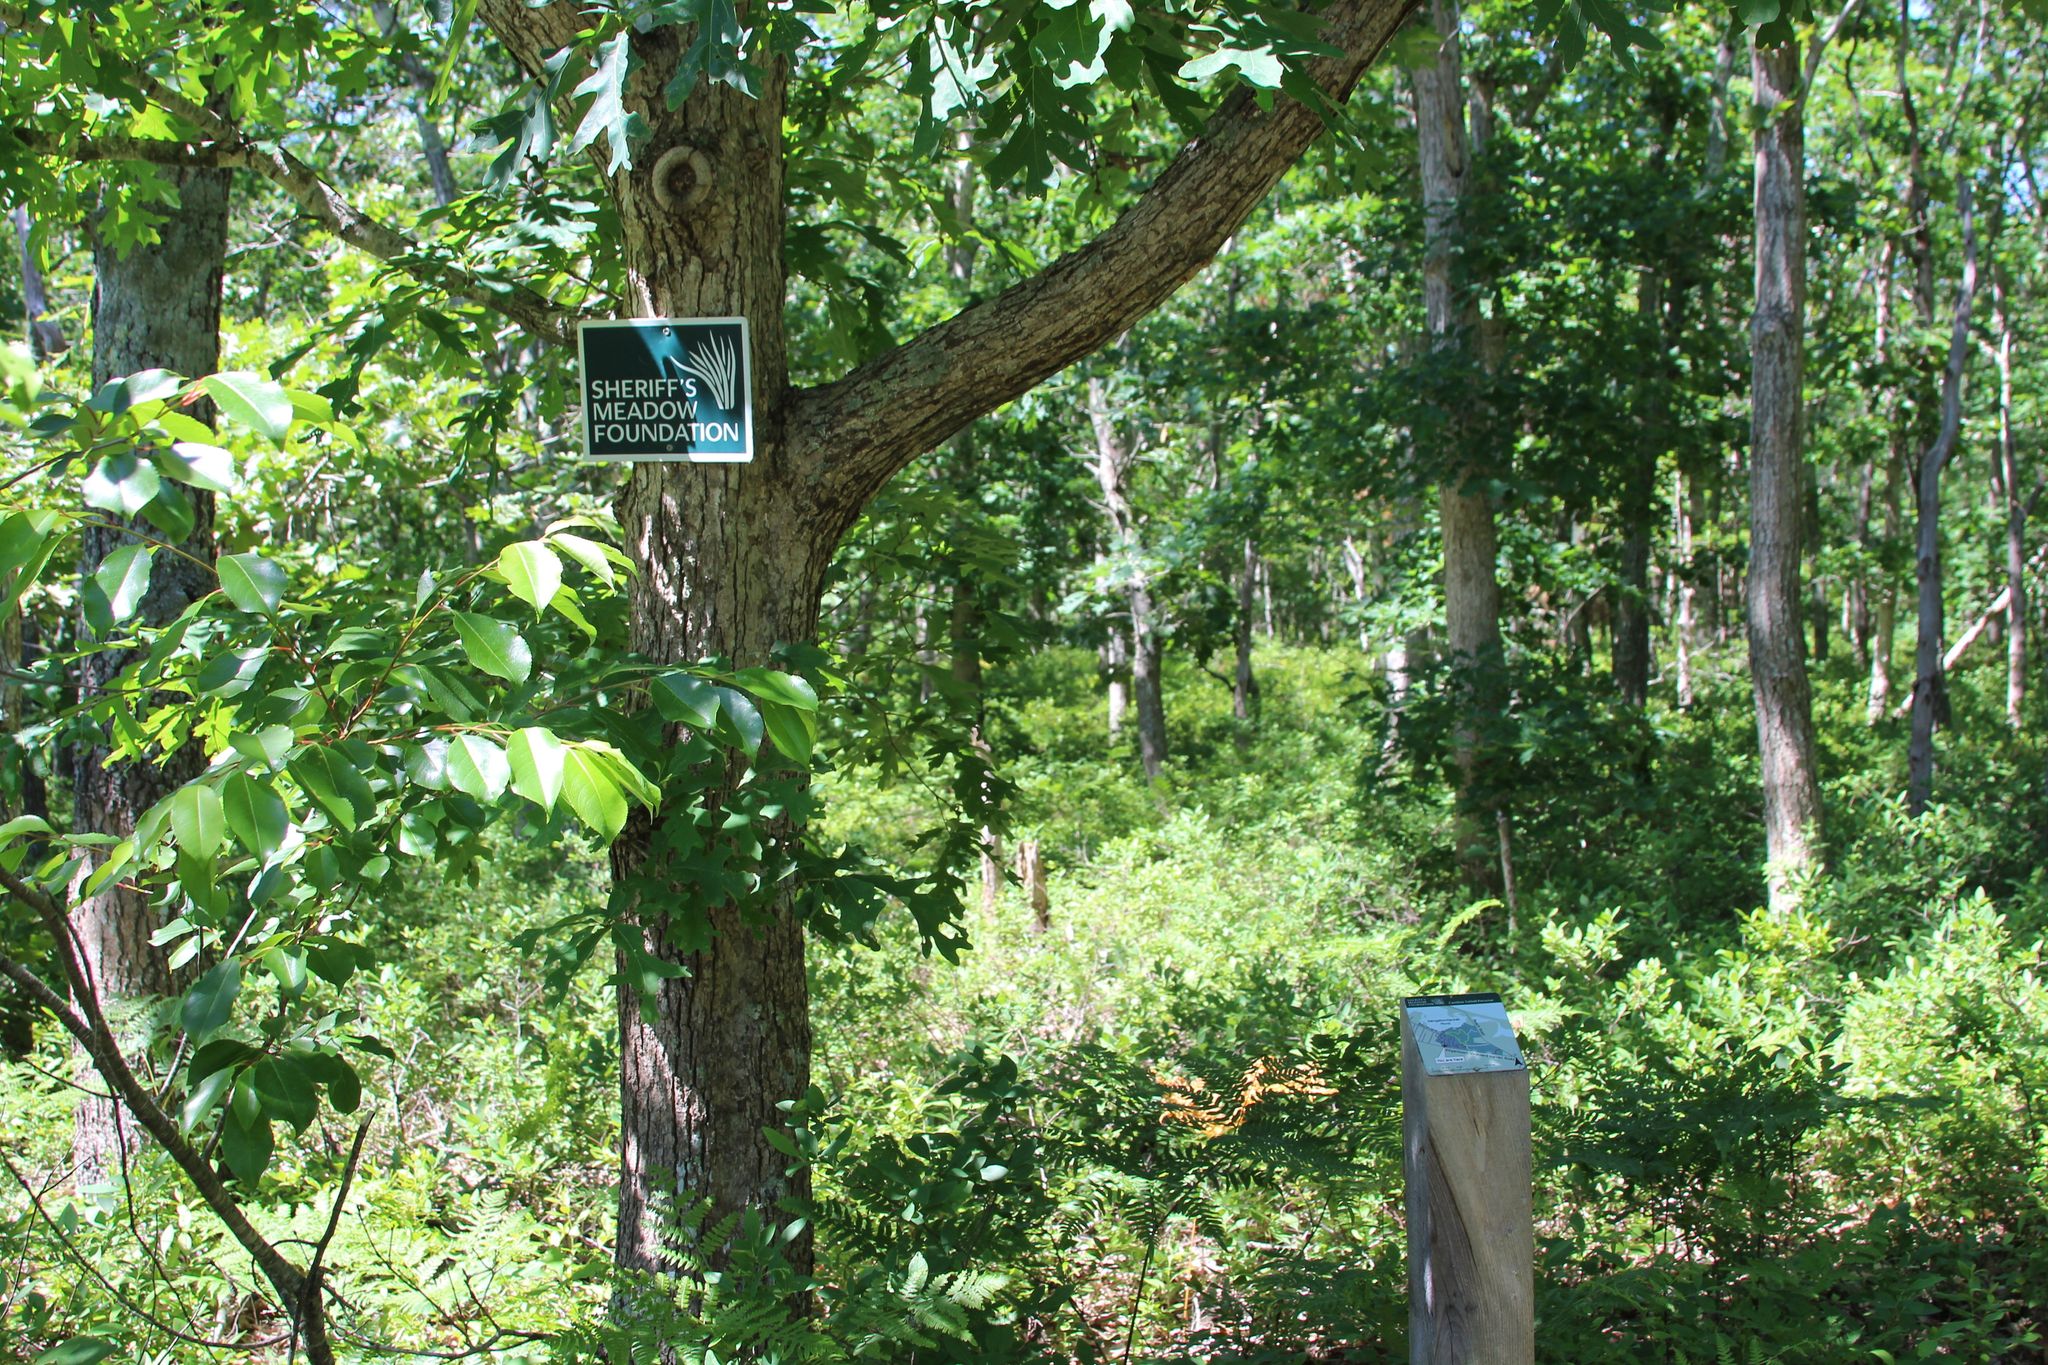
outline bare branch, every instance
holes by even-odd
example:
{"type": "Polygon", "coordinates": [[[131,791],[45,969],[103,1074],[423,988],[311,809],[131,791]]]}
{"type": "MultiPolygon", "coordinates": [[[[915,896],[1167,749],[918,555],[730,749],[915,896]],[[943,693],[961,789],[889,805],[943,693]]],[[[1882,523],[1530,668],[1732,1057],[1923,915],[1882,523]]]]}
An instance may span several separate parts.
{"type": "MultiPolygon", "coordinates": [[[[1131,208],[1094,240],[1056,260],[1034,277],[957,314],[833,383],[795,395],[788,430],[789,449],[812,458],[820,513],[845,525],[896,471],[973,420],[1097,349],[1141,318],[1204,267],[1325,126],[1317,111],[1282,95],[1264,110],[1250,91],[1239,90],[1131,208]]],[[[1339,0],[1325,11],[1325,38],[1345,54],[1313,63],[1311,76],[1330,99],[1341,103],[1414,7],[1415,0],[1339,0]]]]}

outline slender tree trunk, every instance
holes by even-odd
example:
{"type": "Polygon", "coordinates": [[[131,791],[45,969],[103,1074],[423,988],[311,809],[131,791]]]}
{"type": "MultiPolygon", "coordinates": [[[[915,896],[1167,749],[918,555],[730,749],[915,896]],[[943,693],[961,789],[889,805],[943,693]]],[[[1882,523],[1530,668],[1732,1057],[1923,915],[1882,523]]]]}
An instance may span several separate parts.
{"type": "Polygon", "coordinates": [[[46,315],[49,307],[46,288],[38,256],[33,243],[33,223],[25,208],[18,206],[11,212],[11,221],[18,239],[19,261],[26,325],[33,357],[40,363],[68,349],[61,327],[46,315]]]}
{"type": "MultiPolygon", "coordinates": [[[[1131,691],[1136,710],[1141,763],[1148,779],[1160,778],[1168,754],[1161,680],[1161,649],[1149,576],[1141,564],[1132,566],[1126,597],[1130,620],[1130,652],[1131,691]]],[[[1089,412],[1096,441],[1096,475],[1115,547],[1134,553],[1138,550],[1136,517],[1129,498],[1127,480],[1135,452],[1117,429],[1099,379],[1090,379],[1088,389],[1089,412]]]]}
{"type": "MultiPolygon", "coordinates": [[[[94,385],[144,369],[162,368],[195,378],[218,369],[221,284],[224,270],[231,172],[168,168],[161,172],[177,190],[176,206],[167,210],[157,243],[120,252],[95,237],[92,320],[94,385]]],[[[150,1004],[176,987],[164,952],[149,941],[163,917],[146,899],[117,882],[90,896],[81,894],[88,868],[81,868],[72,919],[86,972],[132,1056],[151,1033],[150,1004]]],[[[204,746],[190,742],[157,764],[108,762],[108,746],[97,737],[74,755],[74,829],[124,838],[131,834],[141,813],[205,768],[204,746]]],[[[149,625],[165,625],[214,588],[214,495],[187,488],[195,523],[179,554],[156,554],[140,618],[149,625]]],[[[85,1097],[76,1109],[73,1154],[81,1187],[111,1178],[137,1142],[131,1119],[111,1101],[85,1097]]],[[[134,656],[127,650],[87,654],[76,674],[82,703],[105,691],[134,656]]],[[[92,576],[111,552],[137,538],[139,524],[122,527],[101,522],[82,535],[82,578],[92,576]]],[[[78,638],[90,642],[95,636],[81,616],[78,638]]],[[[211,408],[192,413],[208,421],[211,408]]]]}
{"type": "MultiPolygon", "coordinates": [[[[1639,271],[1637,309],[1653,342],[1657,358],[1647,369],[1647,389],[1643,403],[1643,431],[1626,469],[1619,507],[1623,536],[1614,605],[1614,643],[1610,669],[1622,703],[1640,708],[1647,702],[1652,659],[1649,567],[1654,520],[1656,470],[1668,440],[1664,338],[1664,286],[1655,269],[1639,271]]],[[[1664,155],[1661,144],[1653,155],[1653,166],[1661,168],[1664,155]]]]}
{"type": "Polygon", "coordinates": [[[1908,757],[1910,810],[1918,815],[1931,800],[1934,774],[1934,730],[1949,721],[1943,661],[1943,574],[1940,553],[1940,479],[1960,437],[1963,395],[1970,344],[1970,324],[1977,281],[1977,255],[1971,187],[1967,174],[1958,178],[1958,206],[1962,221],[1964,256],[1962,277],[1956,298],[1948,359],[1942,376],[1940,429],[1919,463],[1916,484],[1916,574],[1919,616],[1916,637],[1916,670],[1908,757]]]}
{"type": "Polygon", "coordinates": [[[1024,839],[1017,844],[1016,871],[1032,913],[1031,931],[1035,934],[1043,934],[1051,928],[1050,903],[1041,845],[1037,839],[1024,839]]]}
{"type": "Polygon", "coordinates": [[[1698,598],[1692,481],[1682,468],[1677,476],[1674,503],[1676,554],[1680,564],[1675,637],[1677,701],[1681,708],[1690,708],[1695,700],[1694,657],[1698,628],[1696,603],[1698,598]]]}
{"type": "Polygon", "coordinates": [[[1240,721],[1251,721],[1258,713],[1259,689],[1252,665],[1254,589],[1258,566],[1255,540],[1248,535],[1243,541],[1240,571],[1237,576],[1237,599],[1233,625],[1235,664],[1233,676],[1233,716],[1240,721]]]}
{"type": "Polygon", "coordinates": [[[1755,103],[1755,306],[1751,334],[1754,358],[1750,466],[1750,551],[1747,630],[1759,738],[1771,908],[1791,907],[1794,879],[1821,859],[1821,810],[1810,688],[1804,656],[1799,586],[1801,505],[1803,336],[1805,287],[1804,139],[1799,43],[1755,48],[1753,56],[1755,103]]]}
{"type": "Polygon", "coordinates": [[[1113,741],[1121,732],[1129,705],[1129,682],[1130,653],[1128,633],[1118,621],[1110,620],[1101,653],[1101,666],[1106,679],[1107,731],[1113,741]]]}
{"type": "Polygon", "coordinates": [[[2026,574],[2027,505],[2021,491],[2021,475],[2013,418],[2013,334],[2008,299],[2001,274],[1994,268],[1991,278],[1996,344],[1995,355],[1999,377],[1998,418],[1998,456],[2004,495],[2007,583],[2007,717],[2009,726],[2016,731],[2023,729],[2028,659],[2028,632],[2026,574]]]}
{"type": "MultiPolygon", "coordinates": [[[[1497,576],[1498,538],[1485,468],[1470,448],[1476,438],[1465,413],[1442,414],[1445,470],[1439,488],[1439,515],[1444,557],[1445,626],[1451,664],[1461,679],[1461,719],[1453,740],[1462,813],[1457,838],[1468,882],[1482,895],[1498,892],[1498,863],[1494,855],[1493,802],[1482,793],[1481,752],[1499,705],[1498,677],[1501,665],[1500,598],[1497,576]]],[[[1428,329],[1433,350],[1479,360],[1480,323],[1473,289],[1458,265],[1465,238],[1461,212],[1472,170],[1459,34],[1461,15],[1458,0],[1431,0],[1430,23],[1441,41],[1435,62],[1414,71],[1425,230],[1423,284],[1428,329]]]]}
{"type": "Polygon", "coordinates": [[[1830,650],[1830,607],[1821,571],[1820,557],[1822,526],[1820,514],[1819,472],[1811,463],[1802,463],[1802,549],[1807,565],[1806,578],[1809,594],[1809,617],[1812,636],[1812,658],[1816,666],[1825,666],[1830,650]]]}

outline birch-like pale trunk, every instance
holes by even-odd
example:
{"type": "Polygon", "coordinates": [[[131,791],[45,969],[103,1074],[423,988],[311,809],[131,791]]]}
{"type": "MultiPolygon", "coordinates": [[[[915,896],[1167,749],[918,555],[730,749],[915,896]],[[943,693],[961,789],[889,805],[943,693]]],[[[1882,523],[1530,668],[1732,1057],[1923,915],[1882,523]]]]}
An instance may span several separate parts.
{"type": "Polygon", "coordinates": [[[1916,482],[1916,577],[1918,592],[1915,677],[1908,756],[1908,805],[1914,814],[1924,811],[1932,797],[1935,763],[1934,735],[1937,726],[1949,723],[1949,711],[1943,655],[1943,566],[1940,552],[1941,476],[1959,441],[1978,265],[1971,184],[1965,175],[1958,179],[1958,209],[1962,224],[1964,262],[1953,311],[1950,344],[1942,379],[1939,431],[1919,461],[1916,482]]]}

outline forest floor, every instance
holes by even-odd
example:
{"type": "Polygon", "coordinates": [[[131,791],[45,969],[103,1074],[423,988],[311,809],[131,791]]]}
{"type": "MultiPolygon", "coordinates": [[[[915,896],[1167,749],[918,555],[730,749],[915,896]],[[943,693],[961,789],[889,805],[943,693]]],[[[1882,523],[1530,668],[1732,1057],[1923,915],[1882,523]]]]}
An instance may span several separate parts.
{"type": "MultiPolygon", "coordinates": [[[[1525,679],[1511,808],[1518,890],[1514,911],[1461,889],[1423,707],[1392,749],[1381,699],[1353,651],[1264,650],[1260,720],[1240,725],[1213,674],[1176,668],[1167,697],[1174,757],[1161,783],[1143,782],[1128,740],[1108,744],[1091,658],[1058,650],[1005,666],[990,681],[990,738],[1016,792],[1010,841],[1038,840],[1049,869],[1050,927],[1040,932],[1018,886],[968,913],[971,948],[957,965],[920,954],[908,924],[888,922],[878,947],[814,945],[816,1210],[828,1322],[852,1321],[865,1295],[933,1345],[871,1343],[877,1360],[1382,1360],[1406,1358],[1395,1010],[1403,994],[1495,989],[1505,995],[1533,1064],[1540,1359],[1549,1362],[2041,1361],[2048,1322],[2048,990],[2041,978],[2048,810],[2039,744],[1968,722],[1980,702],[1961,681],[1948,804],[1911,821],[1897,799],[1904,735],[1864,729],[1847,672],[1821,686],[1834,867],[1790,916],[1760,911],[1752,729],[1740,676],[1709,682],[1697,707],[1644,714],[1525,679]]],[[[618,1080],[603,962],[551,991],[546,954],[512,945],[602,891],[601,861],[574,843],[494,858],[477,885],[417,885],[383,911],[406,947],[356,999],[396,1057],[373,1085],[370,1154],[330,1260],[366,1335],[410,1351],[484,1346],[495,1361],[551,1359],[541,1334],[602,1312],[618,1080]]],[[[77,1201],[70,1234],[89,1274],[10,1195],[7,1274],[89,1322],[145,1283],[158,1312],[235,1330],[243,1284],[203,1218],[169,1213],[170,1241],[141,1245],[113,1196],[77,1201]]],[[[931,788],[848,770],[827,778],[829,830],[914,864],[909,835],[937,814],[931,788]]],[[[60,1165],[70,1102],[44,1075],[11,1065],[0,1080],[0,1144],[24,1171],[60,1165]]],[[[321,1183],[349,1134],[315,1127],[278,1168],[267,1215],[280,1226],[324,1221],[321,1183]]],[[[164,1213],[180,1196],[145,1166],[135,1197],[164,1213]]],[[[38,1065],[69,1065],[51,1041],[38,1065]]]]}

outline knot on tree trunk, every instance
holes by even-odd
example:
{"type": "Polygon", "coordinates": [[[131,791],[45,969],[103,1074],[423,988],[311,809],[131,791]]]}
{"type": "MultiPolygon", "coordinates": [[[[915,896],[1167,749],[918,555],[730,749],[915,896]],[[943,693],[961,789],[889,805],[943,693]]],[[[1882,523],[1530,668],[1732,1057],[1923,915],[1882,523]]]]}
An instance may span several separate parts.
{"type": "Polygon", "coordinates": [[[713,171],[709,158],[701,149],[687,145],[677,145],[662,155],[655,164],[652,174],[652,190],[657,203],[665,212],[678,213],[688,210],[703,200],[710,188],[713,171]]]}

